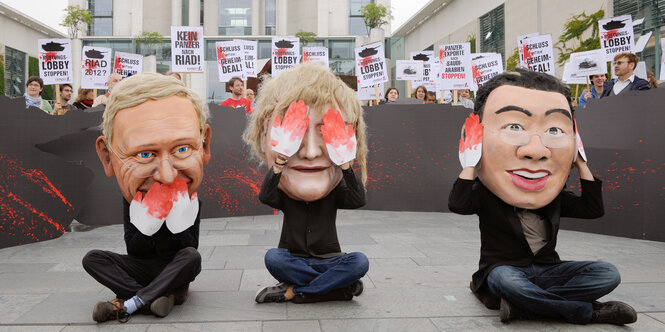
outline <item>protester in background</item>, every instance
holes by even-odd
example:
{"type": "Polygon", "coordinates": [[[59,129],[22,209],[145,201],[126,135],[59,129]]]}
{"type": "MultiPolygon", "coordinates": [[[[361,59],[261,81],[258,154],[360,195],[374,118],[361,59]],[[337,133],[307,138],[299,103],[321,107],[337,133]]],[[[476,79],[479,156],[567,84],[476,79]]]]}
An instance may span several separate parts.
{"type": "Polygon", "coordinates": [[[432,91],[427,91],[426,98],[425,96],[424,103],[427,104],[435,104],[436,102],[436,93],[432,91]]]}
{"type": "Polygon", "coordinates": [[[647,70],[647,78],[651,89],[652,88],[658,88],[658,81],[655,76],[655,74],[653,71],[649,70],[647,70]]]}
{"type": "Polygon", "coordinates": [[[386,97],[385,101],[382,101],[381,104],[386,104],[394,102],[399,98],[399,92],[396,88],[392,87],[388,89],[385,95],[386,97]]]}
{"type": "Polygon", "coordinates": [[[112,73],[109,77],[107,83],[107,93],[99,96],[94,100],[93,107],[102,104],[106,105],[111,93],[114,86],[122,80],[122,76],[120,74],[116,73],[112,73]]]}
{"type": "Polygon", "coordinates": [[[45,112],[50,114],[52,112],[52,108],[50,104],[46,101],[41,98],[41,94],[43,90],[43,81],[40,77],[36,76],[30,76],[26,84],[26,91],[24,94],[26,104],[26,108],[33,106],[39,108],[45,112]]]}
{"type": "Polygon", "coordinates": [[[50,114],[57,115],[63,115],[71,110],[75,110],[77,108],[69,103],[73,92],[72,85],[67,83],[59,85],[60,95],[60,100],[54,104],[52,113],[50,114]]]}
{"type": "Polygon", "coordinates": [[[578,105],[581,107],[585,108],[586,104],[589,99],[599,99],[603,92],[604,86],[605,81],[606,82],[607,78],[607,74],[598,74],[596,75],[590,75],[589,78],[593,85],[590,89],[585,88],[579,98],[578,105]]]}
{"type": "Polygon", "coordinates": [[[255,97],[256,97],[254,90],[250,89],[247,89],[246,92],[246,98],[250,100],[252,103],[253,109],[256,109],[255,97]]]}
{"type": "Polygon", "coordinates": [[[414,98],[417,99],[422,100],[424,101],[426,97],[427,93],[427,90],[425,86],[421,85],[417,87],[413,95],[414,98]]]}
{"type": "Polygon", "coordinates": [[[169,72],[166,73],[166,76],[171,76],[178,79],[178,80],[182,80],[182,78],[180,74],[178,73],[169,71],[169,72]]]}
{"type": "Polygon", "coordinates": [[[616,78],[605,83],[603,92],[600,98],[617,95],[624,93],[627,91],[642,90],[648,90],[650,89],[648,81],[635,76],[634,71],[639,60],[639,57],[629,52],[625,52],[616,55],[614,58],[614,66],[616,78]]]}
{"type": "Polygon", "coordinates": [[[221,103],[222,106],[226,106],[236,108],[241,108],[241,107],[245,109],[246,114],[251,114],[254,110],[252,106],[252,101],[246,98],[242,98],[244,88],[242,79],[238,77],[233,77],[228,81],[228,86],[232,94],[232,96],[226,100],[221,103]]]}
{"type": "Polygon", "coordinates": [[[94,96],[94,89],[87,89],[79,88],[77,96],[75,101],[72,105],[77,108],[77,109],[82,110],[92,107],[92,106],[94,102],[93,100],[94,96]]]}
{"type": "Polygon", "coordinates": [[[458,103],[464,107],[467,108],[474,110],[474,103],[470,96],[470,90],[468,89],[461,89],[463,90],[458,90],[458,96],[459,98],[458,103]]]}

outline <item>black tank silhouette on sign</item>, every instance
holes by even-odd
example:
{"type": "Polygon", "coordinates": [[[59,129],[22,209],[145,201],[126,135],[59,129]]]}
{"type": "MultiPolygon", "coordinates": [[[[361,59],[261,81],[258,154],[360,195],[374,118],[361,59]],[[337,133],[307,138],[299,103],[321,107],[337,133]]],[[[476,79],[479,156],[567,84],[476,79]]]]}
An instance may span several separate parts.
{"type": "Polygon", "coordinates": [[[413,56],[412,59],[414,60],[429,61],[430,57],[425,54],[421,53],[418,54],[413,56]]]}
{"type": "Polygon", "coordinates": [[[611,20],[603,25],[603,27],[605,30],[609,30],[618,29],[625,27],[625,23],[622,22],[626,20],[611,20]]]}
{"type": "Polygon", "coordinates": [[[480,55],[477,56],[472,58],[472,60],[476,61],[475,60],[484,58],[484,56],[480,55]]]}
{"type": "Polygon", "coordinates": [[[409,75],[413,75],[416,74],[416,70],[410,67],[406,67],[405,69],[404,67],[403,74],[409,75]]]}
{"type": "Polygon", "coordinates": [[[274,43],[277,48],[289,48],[289,49],[294,47],[294,45],[292,42],[285,40],[281,40],[274,43]]]}
{"type": "Polygon", "coordinates": [[[91,49],[85,52],[86,57],[96,59],[103,59],[104,57],[104,56],[103,52],[93,49],[91,49]]]}
{"type": "Polygon", "coordinates": [[[586,59],[580,63],[579,64],[579,69],[587,69],[597,67],[597,64],[591,60],[587,59],[586,59]]]}
{"type": "Polygon", "coordinates": [[[376,50],[378,47],[379,46],[371,48],[373,47],[364,48],[358,55],[363,58],[375,55],[379,52],[376,50]]]}
{"type": "Polygon", "coordinates": [[[44,51],[50,52],[63,51],[64,49],[65,48],[61,45],[65,45],[68,43],[57,43],[52,41],[41,46],[44,51]]]}

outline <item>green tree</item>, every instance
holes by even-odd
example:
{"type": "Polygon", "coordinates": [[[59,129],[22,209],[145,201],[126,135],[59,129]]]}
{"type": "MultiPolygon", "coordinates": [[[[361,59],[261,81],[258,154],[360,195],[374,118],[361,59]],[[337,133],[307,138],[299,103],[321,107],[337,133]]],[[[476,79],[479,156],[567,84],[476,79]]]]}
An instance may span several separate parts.
{"type": "Polygon", "coordinates": [[[563,26],[563,32],[554,46],[560,51],[557,63],[561,65],[565,64],[569,59],[571,54],[574,53],[592,50],[600,48],[599,30],[598,23],[604,16],[604,9],[600,10],[590,15],[584,13],[572,16],[563,26]],[[591,35],[588,39],[583,39],[583,34],[591,27],[591,35]]]}
{"type": "MultiPolygon", "coordinates": [[[[28,60],[28,76],[39,76],[39,60],[35,57],[30,56],[28,60]]],[[[53,87],[50,85],[44,85],[43,90],[41,95],[42,99],[49,100],[53,100],[55,99],[53,91],[53,87]]]]}
{"type": "Polygon", "coordinates": [[[365,5],[360,8],[360,14],[363,16],[364,22],[368,30],[368,36],[371,29],[374,28],[378,28],[389,23],[388,20],[393,18],[391,14],[390,9],[381,4],[377,4],[372,2],[365,5]]]}
{"type": "Polygon", "coordinates": [[[156,32],[152,32],[142,31],[136,38],[138,44],[142,45],[143,53],[145,55],[152,55],[154,52],[156,46],[164,43],[163,37],[160,33],[156,32]]]}
{"type": "Polygon", "coordinates": [[[304,31],[300,31],[295,34],[295,37],[299,38],[300,42],[305,46],[310,42],[314,41],[317,34],[313,32],[304,31]]]}
{"type": "Polygon", "coordinates": [[[67,13],[66,14],[62,23],[59,24],[62,26],[67,27],[69,34],[70,38],[74,39],[78,38],[78,34],[85,28],[85,25],[89,25],[92,20],[92,13],[88,10],[84,9],[77,5],[70,5],[63,10],[67,13]]]}
{"type": "Polygon", "coordinates": [[[471,53],[476,53],[476,39],[477,41],[476,34],[474,33],[472,33],[467,36],[467,40],[466,41],[470,43],[470,49],[471,53]]]}
{"type": "Polygon", "coordinates": [[[516,68],[519,67],[519,52],[517,47],[513,49],[513,53],[506,59],[506,66],[505,71],[508,71],[516,68]]]}
{"type": "Polygon", "coordinates": [[[4,58],[4,54],[0,54],[0,95],[5,95],[5,73],[4,58]]]}

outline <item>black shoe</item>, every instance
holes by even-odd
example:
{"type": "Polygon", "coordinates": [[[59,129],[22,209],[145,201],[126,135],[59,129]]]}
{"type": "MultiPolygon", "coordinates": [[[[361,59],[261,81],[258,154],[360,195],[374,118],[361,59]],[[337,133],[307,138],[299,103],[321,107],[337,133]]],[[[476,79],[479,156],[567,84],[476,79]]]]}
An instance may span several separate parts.
{"type": "Polygon", "coordinates": [[[98,302],[95,306],[93,310],[93,320],[99,323],[105,322],[111,319],[115,319],[122,323],[126,323],[129,319],[131,315],[126,312],[126,308],[124,306],[124,300],[120,299],[116,299],[106,302],[98,302]]]}
{"type": "Polygon", "coordinates": [[[487,292],[480,291],[476,292],[472,280],[469,286],[471,291],[478,300],[486,306],[486,308],[493,310],[500,310],[500,298],[492,295],[487,292]]]}
{"type": "Polygon", "coordinates": [[[349,292],[354,296],[359,296],[363,293],[364,289],[364,285],[362,281],[360,280],[358,280],[349,286],[348,287],[349,292]]]}
{"type": "Polygon", "coordinates": [[[506,323],[512,320],[520,319],[524,316],[524,312],[512,305],[506,300],[503,298],[501,298],[500,303],[500,319],[502,323],[506,323]]]}
{"type": "Polygon", "coordinates": [[[596,302],[592,303],[593,307],[592,320],[593,323],[605,323],[619,325],[634,323],[637,319],[636,311],[629,305],[618,301],[610,301],[608,302],[596,302]]]}
{"type": "Polygon", "coordinates": [[[160,317],[166,317],[170,312],[173,308],[174,304],[174,295],[170,294],[172,295],[166,296],[162,296],[156,299],[152,302],[150,306],[150,310],[155,316],[160,317]]]}
{"type": "Polygon", "coordinates": [[[331,291],[331,292],[324,294],[308,295],[307,297],[303,297],[297,293],[291,302],[301,304],[308,303],[312,303],[334,301],[348,301],[353,298],[353,294],[349,291],[348,287],[344,287],[346,288],[336,289],[331,291]]]}
{"type": "Polygon", "coordinates": [[[173,294],[174,296],[174,304],[177,305],[181,305],[187,300],[188,294],[189,282],[187,285],[178,289],[174,290],[173,294]]]}
{"type": "Polygon", "coordinates": [[[256,293],[255,300],[257,303],[272,302],[285,302],[289,300],[286,296],[286,292],[291,285],[281,282],[273,286],[268,286],[261,289],[256,293]]]}

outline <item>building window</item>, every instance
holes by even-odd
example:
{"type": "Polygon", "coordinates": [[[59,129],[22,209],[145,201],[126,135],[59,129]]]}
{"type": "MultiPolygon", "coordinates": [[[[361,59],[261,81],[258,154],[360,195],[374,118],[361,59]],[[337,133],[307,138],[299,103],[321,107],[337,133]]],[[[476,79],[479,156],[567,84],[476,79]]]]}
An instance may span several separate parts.
{"type": "Polygon", "coordinates": [[[365,25],[363,17],[360,12],[361,7],[367,4],[374,2],[373,0],[349,0],[350,15],[349,16],[349,35],[362,35],[369,34],[369,31],[366,25],[365,25]]]}
{"type": "Polygon", "coordinates": [[[504,9],[504,5],[502,4],[479,18],[480,22],[480,34],[477,39],[480,39],[480,52],[485,53],[500,53],[505,62],[505,36],[504,9]]]}
{"type": "Polygon", "coordinates": [[[276,11],[275,0],[265,0],[265,35],[276,35],[276,11]]]}
{"type": "Polygon", "coordinates": [[[646,62],[646,68],[653,71],[658,75],[660,71],[661,48],[659,36],[663,35],[665,31],[665,0],[614,0],[613,3],[614,16],[631,15],[633,22],[643,19],[642,23],[633,26],[635,42],[637,43],[641,36],[649,37],[645,47],[642,51],[637,53],[641,61],[646,62]]]}
{"type": "Polygon", "coordinates": [[[5,89],[4,94],[11,98],[18,97],[23,95],[25,86],[24,82],[26,74],[25,70],[26,66],[26,55],[25,53],[5,45],[5,89]]]}
{"type": "Polygon", "coordinates": [[[251,23],[252,5],[251,7],[252,0],[219,0],[219,26],[218,31],[219,35],[251,35],[252,33],[251,23]]]}
{"type": "Polygon", "coordinates": [[[88,7],[93,16],[89,28],[88,35],[93,36],[113,36],[113,0],[88,0],[88,7]]]}

